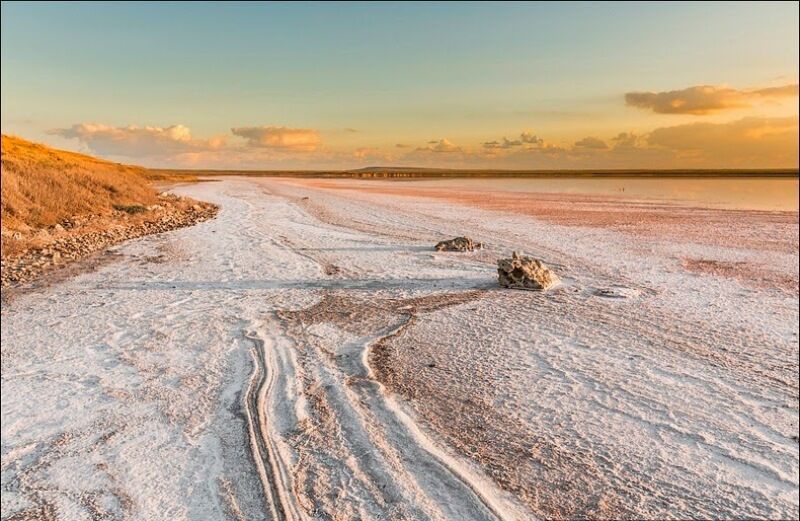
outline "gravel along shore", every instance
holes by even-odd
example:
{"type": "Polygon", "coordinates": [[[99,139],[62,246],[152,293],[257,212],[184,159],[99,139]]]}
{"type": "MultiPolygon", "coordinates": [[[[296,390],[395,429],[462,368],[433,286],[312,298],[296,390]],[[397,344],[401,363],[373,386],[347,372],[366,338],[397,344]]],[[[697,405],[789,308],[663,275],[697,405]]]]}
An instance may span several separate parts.
{"type": "Polygon", "coordinates": [[[109,215],[88,216],[67,220],[50,228],[25,232],[2,230],[2,248],[3,252],[0,271],[0,277],[3,289],[16,287],[35,281],[46,273],[62,269],[77,261],[124,241],[193,225],[214,217],[219,210],[216,205],[170,194],[164,193],[159,196],[159,204],[147,206],[132,205],[118,208],[109,215]]]}

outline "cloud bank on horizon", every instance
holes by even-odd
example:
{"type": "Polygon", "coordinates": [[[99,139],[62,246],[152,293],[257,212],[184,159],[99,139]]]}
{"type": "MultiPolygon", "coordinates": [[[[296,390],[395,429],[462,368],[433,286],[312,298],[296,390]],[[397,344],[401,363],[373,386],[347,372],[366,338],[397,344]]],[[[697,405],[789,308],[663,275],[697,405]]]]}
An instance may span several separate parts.
{"type": "MultiPolygon", "coordinates": [[[[798,116],[776,117],[749,116],[724,122],[698,121],[658,127],[646,133],[620,132],[604,139],[591,134],[569,144],[552,143],[526,129],[510,139],[505,136],[485,142],[457,144],[445,137],[430,140],[417,146],[399,143],[388,146],[357,146],[351,149],[326,147],[320,130],[272,125],[232,127],[230,136],[220,135],[207,139],[194,138],[189,128],[180,124],[163,127],[130,125],[118,127],[94,123],[80,123],[67,128],[49,130],[50,134],[76,140],[88,151],[97,155],[158,166],[209,168],[350,168],[357,166],[381,164],[462,168],[628,169],[645,168],[771,168],[796,167],[798,158],[798,116]]],[[[702,116],[714,110],[732,109],[750,97],[797,97],[797,85],[747,92],[726,88],[695,87],[640,97],[633,104],[630,93],[625,96],[627,104],[675,115],[680,107],[688,114],[702,116]]]]}

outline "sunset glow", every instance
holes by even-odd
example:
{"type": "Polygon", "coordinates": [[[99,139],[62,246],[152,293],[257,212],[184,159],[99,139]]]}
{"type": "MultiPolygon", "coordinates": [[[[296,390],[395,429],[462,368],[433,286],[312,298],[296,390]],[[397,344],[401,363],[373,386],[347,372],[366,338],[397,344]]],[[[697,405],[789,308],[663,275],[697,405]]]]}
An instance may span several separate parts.
{"type": "Polygon", "coordinates": [[[798,12],[796,4],[528,4],[227,4],[76,5],[9,3],[2,6],[2,132],[123,162],[166,167],[274,169],[356,168],[370,165],[534,169],[798,167],[798,12]],[[138,35],[147,26],[147,39],[138,35]]]}

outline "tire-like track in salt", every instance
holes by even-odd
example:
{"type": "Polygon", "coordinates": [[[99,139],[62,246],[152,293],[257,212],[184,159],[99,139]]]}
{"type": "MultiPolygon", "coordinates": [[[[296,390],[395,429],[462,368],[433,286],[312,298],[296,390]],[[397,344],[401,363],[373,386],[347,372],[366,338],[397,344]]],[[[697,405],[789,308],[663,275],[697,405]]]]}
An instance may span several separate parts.
{"type": "MultiPolygon", "coordinates": [[[[2,309],[2,517],[10,519],[252,519],[477,520],[551,518],[792,518],[798,515],[797,396],[797,296],[780,289],[745,285],[710,274],[685,271],[680,259],[713,257],[721,262],[751,262],[796,278],[797,248],[762,251],[632,237],[610,230],[558,226],[531,218],[426,200],[334,191],[286,180],[230,179],[178,188],[182,193],[220,204],[219,217],[196,226],[132,242],[116,250],[115,261],[93,272],[18,296],[2,309]],[[565,286],[547,294],[497,290],[494,260],[516,249],[539,255],[560,273],[565,286]],[[464,233],[488,245],[484,251],[462,255],[431,252],[436,241],[464,233]]],[[[737,216],[736,225],[784,241],[786,222],[767,229],[737,216]]]]}

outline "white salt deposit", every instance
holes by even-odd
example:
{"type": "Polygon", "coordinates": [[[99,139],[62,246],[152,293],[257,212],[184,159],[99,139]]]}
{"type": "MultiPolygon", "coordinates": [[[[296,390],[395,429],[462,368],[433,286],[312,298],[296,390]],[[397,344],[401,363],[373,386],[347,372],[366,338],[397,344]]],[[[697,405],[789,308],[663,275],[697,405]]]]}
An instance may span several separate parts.
{"type": "MultiPolygon", "coordinates": [[[[609,230],[554,225],[523,216],[484,211],[424,199],[319,190],[297,181],[231,179],[182,187],[178,192],[222,205],[218,218],[197,226],[135,241],[117,249],[121,258],[95,272],[14,298],[2,310],[2,517],[23,513],[74,519],[104,516],[138,519],[305,518],[525,519],[533,517],[798,517],[798,302],[796,293],[744,286],[735,280],[684,270],[679,259],[707,253],[708,246],[634,238],[609,230]],[[551,266],[565,283],[548,293],[496,291],[495,259],[522,248],[551,266]],[[429,246],[441,237],[467,235],[484,243],[484,250],[463,256],[431,252],[429,246]]],[[[733,246],[712,252],[721,257],[756,259],[796,271],[797,254],[745,250],[733,246]]]]}

